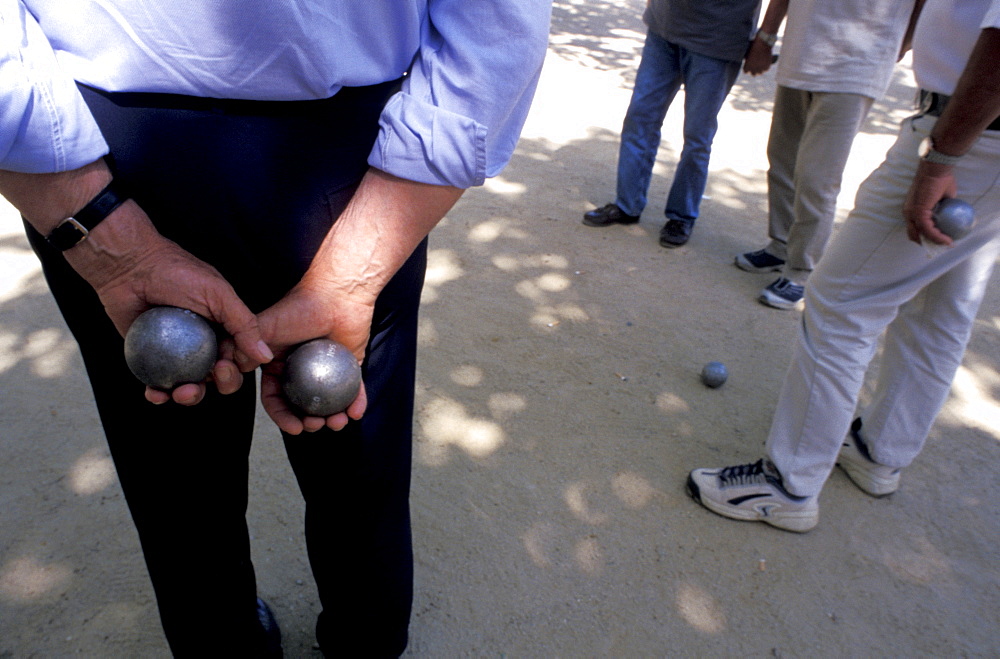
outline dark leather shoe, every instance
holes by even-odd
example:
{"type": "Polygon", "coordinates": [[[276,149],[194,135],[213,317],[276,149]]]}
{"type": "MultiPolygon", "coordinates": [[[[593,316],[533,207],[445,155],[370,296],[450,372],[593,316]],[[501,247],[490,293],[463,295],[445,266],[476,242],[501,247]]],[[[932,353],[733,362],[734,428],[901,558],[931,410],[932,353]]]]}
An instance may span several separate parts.
{"type": "Polygon", "coordinates": [[[265,644],[262,650],[262,656],[274,659],[279,659],[284,656],[281,641],[281,632],[273,612],[263,599],[257,598],[256,605],[257,618],[264,635],[265,644]]]}
{"type": "Polygon", "coordinates": [[[615,203],[609,203],[604,206],[585,213],[582,221],[584,225],[595,227],[604,227],[616,224],[633,224],[639,222],[639,216],[626,215],[615,203]]]}
{"type": "Polygon", "coordinates": [[[693,224],[682,220],[670,219],[660,232],[659,242],[661,246],[668,247],[676,247],[681,246],[687,243],[691,235],[693,224]]]}

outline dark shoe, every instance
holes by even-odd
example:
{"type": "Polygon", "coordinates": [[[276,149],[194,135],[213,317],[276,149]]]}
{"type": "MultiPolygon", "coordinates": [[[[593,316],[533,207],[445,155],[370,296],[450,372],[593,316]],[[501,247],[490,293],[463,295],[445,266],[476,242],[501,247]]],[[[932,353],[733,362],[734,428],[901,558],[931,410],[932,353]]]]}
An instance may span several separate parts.
{"type": "Polygon", "coordinates": [[[786,278],[780,277],[764,289],[757,299],[764,305],[779,309],[788,310],[796,308],[803,299],[804,293],[804,286],[792,282],[786,278]]]}
{"type": "Polygon", "coordinates": [[[610,226],[614,224],[633,224],[639,221],[639,216],[626,215],[615,203],[609,203],[604,206],[585,213],[582,221],[584,225],[595,227],[603,227],[610,226]]]}
{"type": "Polygon", "coordinates": [[[677,247],[686,244],[690,238],[693,227],[691,223],[676,219],[670,219],[660,232],[659,241],[660,245],[664,247],[677,247]]]}
{"type": "Polygon", "coordinates": [[[273,612],[263,599],[257,598],[256,607],[257,618],[264,635],[264,639],[263,656],[277,659],[283,657],[283,651],[281,641],[281,634],[279,626],[273,612]]]}
{"type": "Polygon", "coordinates": [[[745,271],[759,273],[781,271],[785,263],[785,261],[767,252],[765,248],[756,251],[740,254],[735,259],[736,266],[745,271]]]}

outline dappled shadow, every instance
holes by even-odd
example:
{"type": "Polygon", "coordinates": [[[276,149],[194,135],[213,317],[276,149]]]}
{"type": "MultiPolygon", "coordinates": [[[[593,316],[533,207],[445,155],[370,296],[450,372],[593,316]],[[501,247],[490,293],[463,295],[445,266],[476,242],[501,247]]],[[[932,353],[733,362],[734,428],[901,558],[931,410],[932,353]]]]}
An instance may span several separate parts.
{"type": "MultiPolygon", "coordinates": [[[[0,470],[0,651],[21,654],[41,648],[95,649],[109,643],[103,630],[114,628],[133,638],[146,638],[152,657],[162,643],[141,559],[120,561],[122,556],[138,559],[138,541],[128,521],[128,516],[74,342],[61,319],[23,234],[11,233],[0,236],[0,420],[0,453],[7,468],[0,470]],[[61,641],[49,646],[39,640],[56,629],[72,629],[70,634],[56,632],[61,641]],[[117,557],[110,560],[92,561],[93,556],[117,557]],[[80,597],[88,598],[88,606],[77,605],[80,597]]],[[[120,637],[105,647],[119,647],[120,637]]],[[[5,224],[16,229],[17,221],[5,224]]]]}
{"type": "MultiPolygon", "coordinates": [[[[576,2],[557,0],[553,5],[550,52],[568,61],[574,62],[595,70],[617,72],[623,87],[631,89],[647,29],[641,18],[645,3],[640,0],[589,2],[576,2]]],[[[861,133],[895,135],[902,118],[912,113],[916,103],[908,56],[902,64],[896,66],[887,93],[872,107],[861,133]]],[[[761,76],[740,74],[726,102],[739,111],[769,113],[773,107],[776,66],[761,76]]]]}
{"type": "MultiPolygon", "coordinates": [[[[729,106],[695,236],[685,248],[666,251],[655,242],[680,143],[666,138],[652,179],[650,205],[637,226],[594,229],[580,225],[580,214],[612,196],[619,135],[612,120],[574,130],[569,138],[526,137],[503,175],[468,193],[432,234],[420,332],[413,501],[418,583],[410,656],[501,654],[577,656],[658,656],[668,647],[680,654],[810,655],[820,646],[835,654],[864,655],[876,646],[903,655],[931,652],[977,654],[995,640],[974,613],[996,609],[997,597],[988,576],[995,564],[993,490],[970,492],[967,483],[991,483],[991,463],[1000,456],[995,411],[1000,400],[998,286],[991,287],[952,398],[920,463],[907,470],[905,489],[889,500],[869,500],[836,474],[824,494],[822,527],[794,539],[764,525],[739,525],[710,515],[687,499],[682,486],[689,468],[758,458],[798,323],[797,316],[768,310],[753,300],[766,279],[733,268],[732,255],[763,240],[767,198],[763,149],[774,90],[772,74],[738,79],[729,106]],[[719,358],[729,366],[730,381],[711,391],[697,380],[703,363],[719,358]],[[731,144],[747,155],[733,158],[722,151],[731,144]],[[901,601],[922,603],[900,613],[901,601]]],[[[8,458],[0,475],[0,639],[15,626],[57,638],[52,647],[74,647],[69,641],[102,629],[147,635],[147,647],[163,648],[135,540],[119,526],[127,512],[112,481],[81,363],[36,270],[18,279],[16,292],[0,301],[0,447],[8,458]],[[114,562],[75,563],[70,549],[80,548],[114,562]],[[72,599],[83,598],[89,605],[65,620],[72,599]]],[[[560,2],[554,5],[552,55],[628,88],[642,43],[641,2],[560,2]]],[[[281,449],[273,445],[259,470],[267,482],[253,495],[282,542],[256,556],[263,591],[275,594],[293,639],[309,639],[318,604],[285,563],[302,552],[299,503],[268,483],[280,479],[281,449]]],[[[902,68],[885,103],[875,106],[863,133],[888,136],[911,91],[902,68]]],[[[0,236],[2,256],[27,256],[22,237],[0,236]]],[[[581,111],[566,102],[565,124],[581,111]]]]}
{"type": "Polygon", "coordinates": [[[622,75],[624,83],[631,84],[634,79],[634,72],[646,33],[646,27],[641,19],[645,3],[641,0],[631,0],[592,2],[572,2],[564,0],[553,2],[550,36],[550,52],[562,58],[597,70],[616,71],[622,75]]]}

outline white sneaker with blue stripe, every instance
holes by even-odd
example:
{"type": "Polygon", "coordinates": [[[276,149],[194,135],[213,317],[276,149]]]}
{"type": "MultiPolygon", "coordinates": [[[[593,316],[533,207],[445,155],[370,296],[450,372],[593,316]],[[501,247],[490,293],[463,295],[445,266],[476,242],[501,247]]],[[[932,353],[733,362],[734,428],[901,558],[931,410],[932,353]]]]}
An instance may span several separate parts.
{"type": "Polygon", "coordinates": [[[696,469],[689,473],[686,489],[691,497],[713,512],[732,519],[763,522],[781,529],[800,533],[811,530],[818,523],[819,513],[817,497],[801,497],[793,495],[785,490],[780,473],[769,460],[762,459],[754,463],[715,469],[696,469]]]}

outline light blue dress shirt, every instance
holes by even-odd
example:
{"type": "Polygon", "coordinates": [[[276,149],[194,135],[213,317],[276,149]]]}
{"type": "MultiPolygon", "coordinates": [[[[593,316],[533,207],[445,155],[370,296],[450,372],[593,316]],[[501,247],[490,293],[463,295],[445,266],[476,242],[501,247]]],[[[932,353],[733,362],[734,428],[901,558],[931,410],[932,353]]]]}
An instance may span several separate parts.
{"type": "Polygon", "coordinates": [[[107,91],[164,92],[206,97],[269,100],[307,100],[331,97],[343,86],[361,86],[392,80],[408,72],[401,91],[390,99],[380,119],[381,131],[368,160],[372,166],[409,180],[466,188],[498,174],[510,159],[531,102],[547,44],[551,0],[0,0],[0,168],[25,172],[47,172],[71,170],[100,158],[109,151],[75,86],[74,80],[107,91]]]}

